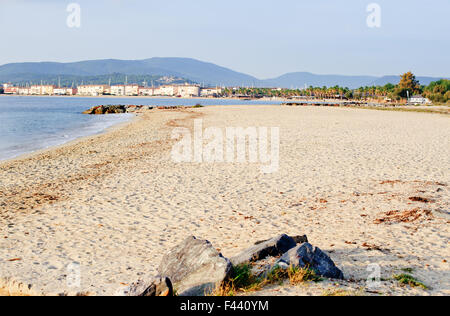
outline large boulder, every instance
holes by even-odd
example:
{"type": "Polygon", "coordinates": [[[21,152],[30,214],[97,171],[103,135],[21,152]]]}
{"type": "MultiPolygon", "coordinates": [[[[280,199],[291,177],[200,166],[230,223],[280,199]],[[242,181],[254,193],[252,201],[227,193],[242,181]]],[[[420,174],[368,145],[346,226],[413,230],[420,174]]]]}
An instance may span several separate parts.
{"type": "Polygon", "coordinates": [[[232,269],[231,262],[216,250],[209,241],[198,239],[192,236],[188,238],[181,244],[174,248],[164,256],[158,269],[158,273],[168,277],[172,281],[174,289],[179,296],[202,296],[210,292],[230,276],[232,269]]]}
{"type": "Polygon", "coordinates": [[[83,112],[83,114],[97,115],[110,114],[119,114],[126,113],[127,111],[127,106],[123,105],[98,105],[100,106],[95,106],[83,112]]]}
{"type": "Polygon", "coordinates": [[[174,294],[172,284],[169,278],[157,276],[158,277],[150,278],[147,280],[140,280],[134,283],[127,287],[120,289],[117,295],[120,296],[139,296],[143,297],[148,296],[173,296],[174,294]]]}
{"type": "Polygon", "coordinates": [[[283,254],[293,248],[298,244],[295,239],[284,234],[266,241],[262,241],[257,243],[253,246],[245,250],[240,254],[230,259],[233,265],[245,264],[258,261],[266,258],[270,256],[273,257],[279,256],[283,254]]]}
{"type": "Polygon", "coordinates": [[[344,276],[341,270],[337,268],[331,258],[320,249],[318,247],[314,247],[308,243],[304,243],[291,249],[286,253],[276,262],[275,266],[278,266],[282,268],[288,268],[291,266],[305,268],[309,268],[315,271],[317,275],[335,279],[343,279],[344,276]]]}
{"type": "Polygon", "coordinates": [[[102,112],[105,114],[121,114],[126,112],[126,107],[123,105],[108,105],[110,106],[106,106],[104,111],[102,112]]]}

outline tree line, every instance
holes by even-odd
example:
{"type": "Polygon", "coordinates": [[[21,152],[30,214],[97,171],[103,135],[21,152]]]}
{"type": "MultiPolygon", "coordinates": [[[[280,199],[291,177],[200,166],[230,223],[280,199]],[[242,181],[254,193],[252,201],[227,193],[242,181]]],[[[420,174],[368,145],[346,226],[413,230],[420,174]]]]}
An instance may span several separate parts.
{"type": "Polygon", "coordinates": [[[306,89],[284,89],[262,88],[225,88],[223,92],[223,96],[228,97],[235,97],[239,96],[255,98],[262,97],[292,98],[293,97],[313,97],[321,99],[325,98],[330,99],[372,100],[384,100],[402,102],[414,95],[421,94],[436,103],[450,103],[450,80],[443,79],[429,84],[428,86],[421,85],[413,73],[408,72],[400,76],[400,81],[397,85],[389,83],[383,86],[367,86],[354,89],[350,89],[346,87],[335,86],[331,87],[315,87],[311,86],[306,89]]]}

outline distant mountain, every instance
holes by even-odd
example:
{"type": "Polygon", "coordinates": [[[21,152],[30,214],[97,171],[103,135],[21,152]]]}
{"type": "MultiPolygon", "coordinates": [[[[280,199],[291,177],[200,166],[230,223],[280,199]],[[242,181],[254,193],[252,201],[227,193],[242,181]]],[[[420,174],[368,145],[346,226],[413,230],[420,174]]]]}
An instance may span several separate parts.
{"type": "Polygon", "coordinates": [[[312,86],[319,87],[327,86],[327,87],[339,85],[344,87],[355,88],[366,85],[378,79],[377,77],[369,76],[354,76],[332,75],[320,75],[314,74],[307,72],[298,72],[294,73],[290,73],[286,74],[274,79],[264,80],[264,85],[272,87],[280,86],[288,88],[300,88],[312,86]]]}
{"type": "Polygon", "coordinates": [[[177,73],[182,77],[201,83],[217,85],[223,85],[230,86],[246,84],[247,85],[260,81],[254,77],[225,68],[214,64],[186,58],[152,58],[143,61],[149,67],[154,67],[177,73]]]}
{"type": "MultiPolygon", "coordinates": [[[[53,83],[61,77],[68,81],[73,80],[88,82],[92,81],[97,82],[93,77],[109,76],[115,74],[119,74],[149,78],[153,76],[166,76],[183,79],[187,82],[193,82],[209,85],[268,87],[302,88],[306,86],[333,86],[337,85],[352,88],[357,88],[361,86],[382,85],[389,83],[397,84],[400,76],[387,76],[383,77],[365,76],[319,75],[306,72],[289,73],[276,78],[263,80],[213,64],[187,58],[151,58],[142,60],[118,60],[112,59],[84,61],[69,63],[43,62],[29,63],[16,63],[0,66],[0,82],[38,82],[42,80],[53,83]]],[[[442,78],[418,77],[422,85],[442,78]]]]}
{"type": "Polygon", "coordinates": [[[229,69],[212,64],[186,58],[152,58],[150,59],[132,61],[126,60],[97,60],[68,63],[41,62],[39,63],[17,63],[0,66],[0,81],[14,81],[21,80],[25,77],[36,79],[45,76],[60,76],[64,75],[81,76],[91,76],[106,75],[116,73],[132,75],[149,75],[170,76],[183,78],[200,83],[231,86],[236,85],[251,85],[259,80],[251,76],[236,72],[229,69]]]}

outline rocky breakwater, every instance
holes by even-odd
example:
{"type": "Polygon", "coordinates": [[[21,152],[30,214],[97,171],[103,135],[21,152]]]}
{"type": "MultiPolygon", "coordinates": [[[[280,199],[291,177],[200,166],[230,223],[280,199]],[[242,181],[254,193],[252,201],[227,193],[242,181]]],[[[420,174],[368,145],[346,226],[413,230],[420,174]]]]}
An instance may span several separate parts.
{"type": "Polygon", "coordinates": [[[253,246],[245,250],[240,254],[230,259],[225,258],[209,241],[196,238],[192,236],[168,252],[163,258],[158,270],[159,276],[149,276],[118,290],[117,296],[202,296],[212,294],[214,290],[228,282],[233,282],[237,270],[244,265],[250,267],[257,277],[263,277],[273,271],[294,268],[311,270],[318,276],[333,279],[345,279],[342,271],[336,267],[330,257],[318,248],[311,245],[306,235],[293,237],[283,234],[264,241],[258,242],[253,246]]]}
{"type": "Polygon", "coordinates": [[[94,115],[116,114],[131,113],[138,113],[140,112],[152,110],[153,108],[152,106],[140,105],[98,105],[100,106],[95,106],[83,112],[83,114],[94,115]]]}

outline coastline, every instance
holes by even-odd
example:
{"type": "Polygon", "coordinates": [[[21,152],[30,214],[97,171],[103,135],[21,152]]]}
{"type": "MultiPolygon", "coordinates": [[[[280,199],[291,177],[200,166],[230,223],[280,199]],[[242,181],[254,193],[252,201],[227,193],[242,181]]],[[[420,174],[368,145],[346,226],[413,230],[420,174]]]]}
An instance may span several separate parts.
{"type": "Polygon", "coordinates": [[[5,223],[0,230],[0,284],[15,293],[66,294],[89,293],[110,296],[123,284],[135,281],[141,276],[153,273],[164,252],[192,233],[209,240],[228,258],[255,242],[280,233],[308,235],[312,242],[330,255],[349,280],[336,285],[329,281],[303,288],[285,285],[265,290],[262,295],[321,295],[325,290],[344,289],[356,290],[365,284],[368,263],[380,263],[384,279],[406,268],[413,268],[417,277],[432,288],[426,291],[398,286],[393,280],[383,281],[379,291],[386,295],[450,295],[447,257],[448,249],[448,220],[437,210],[448,209],[450,203],[447,174],[449,150],[443,145],[450,135],[447,117],[403,112],[363,111],[347,108],[256,106],[219,106],[194,109],[156,110],[143,113],[100,134],[83,137],[65,144],[0,163],[0,204],[5,203],[0,218],[5,223]],[[174,141],[170,138],[173,128],[180,126],[192,129],[194,118],[202,118],[205,126],[279,126],[281,130],[280,172],[264,176],[255,164],[176,164],[169,158],[174,141]],[[373,224],[386,211],[425,208],[433,211],[433,220],[407,223],[373,224]],[[78,261],[82,267],[82,287],[68,289],[64,277],[67,264],[78,261]],[[426,205],[408,200],[419,193],[435,201],[426,205]],[[377,245],[382,250],[368,250],[363,244],[377,245]],[[414,139],[409,136],[421,129],[414,139]]]}
{"type": "Polygon", "coordinates": [[[115,130],[125,126],[133,123],[133,121],[138,119],[138,115],[135,115],[128,120],[123,122],[116,123],[111,126],[104,128],[99,132],[92,134],[81,136],[71,140],[64,142],[60,144],[53,145],[40,149],[18,155],[18,156],[11,158],[0,160],[0,166],[6,163],[13,162],[25,159],[31,158],[36,155],[44,154],[48,151],[50,151],[67,146],[81,142],[89,138],[108,133],[115,130]]]}
{"type": "MultiPolygon", "coordinates": [[[[167,96],[115,96],[111,95],[93,96],[70,95],[66,96],[54,95],[12,95],[0,94],[0,97],[22,97],[45,98],[75,98],[87,99],[91,98],[96,99],[118,99],[155,100],[159,99],[166,100],[199,100],[212,101],[216,100],[220,102],[221,100],[226,101],[232,100],[237,101],[236,104],[228,104],[228,106],[236,106],[241,105],[242,99],[233,97],[214,98],[202,97],[190,97],[182,98],[167,96]]],[[[358,106],[352,105],[340,105],[343,107],[358,109],[386,111],[398,111],[411,112],[444,114],[445,115],[450,114],[450,105],[446,104],[414,105],[397,104],[394,106],[386,106],[362,105],[358,106]]],[[[320,103],[324,103],[329,102],[333,103],[340,100],[326,99],[304,99],[300,101],[286,98],[262,98],[260,99],[252,99],[249,101],[257,102],[270,102],[295,103],[301,102],[320,103]]],[[[372,101],[363,101],[368,103],[372,103],[372,101]]],[[[204,105],[208,107],[213,105],[204,105]]],[[[271,105],[267,103],[266,105],[271,105]]]]}
{"type": "MultiPolygon", "coordinates": [[[[0,165],[18,161],[31,158],[37,155],[44,154],[49,151],[55,150],[59,148],[63,148],[66,146],[74,145],[88,140],[92,138],[103,134],[107,134],[133,124],[133,123],[141,118],[142,113],[135,113],[128,121],[117,123],[111,126],[106,128],[99,132],[89,135],[82,136],[72,140],[56,145],[26,153],[20,155],[16,157],[0,160],[0,165]]],[[[394,109],[387,108],[389,109],[370,107],[347,107],[357,110],[376,110],[383,111],[406,112],[426,113],[433,114],[439,114],[446,115],[450,114],[450,108],[446,109],[446,111],[432,110],[426,111],[426,108],[422,107],[417,109],[413,109],[405,107],[394,109]]],[[[243,105],[236,104],[234,105],[226,105],[230,107],[243,106],[243,105]]],[[[438,107],[447,108],[444,106],[436,106],[438,107]]]]}
{"type": "MultiPolygon", "coordinates": [[[[127,96],[105,95],[95,96],[73,95],[68,95],[64,96],[58,95],[14,95],[0,94],[0,97],[4,96],[5,97],[11,96],[20,97],[38,97],[43,98],[47,97],[56,98],[95,98],[118,99],[130,98],[135,99],[158,99],[181,100],[185,99],[198,100],[230,100],[243,101],[239,98],[227,97],[219,98],[197,97],[185,97],[181,98],[168,96],[127,96]]],[[[264,98],[260,99],[251,99],[254,101],[278,101],[280,102],[287,101],[290,99],[280,98],[264,98]]]]}

